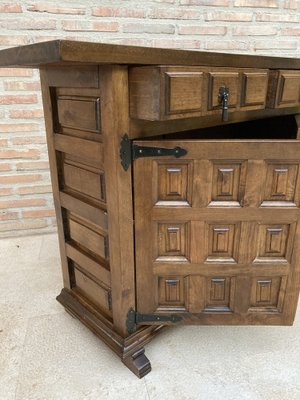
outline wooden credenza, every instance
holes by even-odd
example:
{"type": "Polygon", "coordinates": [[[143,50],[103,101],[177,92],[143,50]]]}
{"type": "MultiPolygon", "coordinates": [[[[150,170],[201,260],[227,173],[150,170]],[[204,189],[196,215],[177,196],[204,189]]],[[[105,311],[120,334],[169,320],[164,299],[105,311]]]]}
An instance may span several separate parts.
{"type": "Polygon", "coordinates": [[[144,345],[166,325],[181,324],[292,325],[295,316],[300,284],[300,117],[300,59],[221,54],[63,41],[52,41],[0,51],[0,66],[29,67],[40,69],[51,173],[59,236],[64,288],[57,299],[73,315],[85,324],[108,345],[135,374],[142,377],[151,370],[150,364],[144,353],[144,345]]]}

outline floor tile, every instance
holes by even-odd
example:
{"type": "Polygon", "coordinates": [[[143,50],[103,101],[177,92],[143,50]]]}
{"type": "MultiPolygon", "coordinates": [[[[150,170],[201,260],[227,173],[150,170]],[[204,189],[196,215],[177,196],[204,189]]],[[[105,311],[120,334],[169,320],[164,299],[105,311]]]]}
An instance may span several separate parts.
{"type": "Polygon", "coordinates": [[[24,346],[22,364],[20,370],[16,400],[55,400],[70,399],[74,400],[125,399],[134,398],[138,400],[149,400],[144,381],[138,379],[120,363],[119,359],[94,335],[77,320],[65,313],[61,314],[39,317],[34,317],[30,321],[24,346]]]}

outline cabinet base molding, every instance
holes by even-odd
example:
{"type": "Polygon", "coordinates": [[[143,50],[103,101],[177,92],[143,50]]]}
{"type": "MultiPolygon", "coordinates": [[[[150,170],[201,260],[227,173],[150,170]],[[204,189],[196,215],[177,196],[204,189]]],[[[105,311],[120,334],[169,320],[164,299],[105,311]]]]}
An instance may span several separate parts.
{"type": "Polygon", "coordinates": [[[67,289],[63,289],[57,298],[58,302],[62,304],[70,315],[80,320],[85,325],[95,334],[119,356],[121,360],[137,377],[141,378],[148,374],[151,370],[151,364],[145,354],[144,345],[152,340],[152,338],[162,330],[165,326],[140,326],[137,331],[131,334],[125,338],[121,336],[113,330],[113,324],[97,311],[79,295],[73,293],[67,289]]]}

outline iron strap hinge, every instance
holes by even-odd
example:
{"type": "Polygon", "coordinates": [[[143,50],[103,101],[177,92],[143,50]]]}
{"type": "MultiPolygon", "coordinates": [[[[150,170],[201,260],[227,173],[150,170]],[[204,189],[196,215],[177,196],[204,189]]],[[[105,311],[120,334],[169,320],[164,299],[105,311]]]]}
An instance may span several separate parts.
{"type": "Polygon", "coordinates": [[[182,320],[182,317],[177,315],[171,314],[167,315],[159,314],[141,314],[137,312],[132,308],[130,308],[127,314],[127,319],[126,323],[127,329],[129,333],[133,333],[134,329],[137,324],[142,324],[146,322],[170,322],[174,323],[178,322],[182,320]]]}
{"type": "Polygon", "coordinates": [[[150,146],[143,146],[132,144],[132,143],[127,134],[124,134],[121,140],[120,152],[121,164],[126,172],[132,162],[132,161],[138,158],[145,157],[173,156],[177,158],[181,157],[187,154],[187,150],[180,147],[170,148],[165,148],[150,146]]]}

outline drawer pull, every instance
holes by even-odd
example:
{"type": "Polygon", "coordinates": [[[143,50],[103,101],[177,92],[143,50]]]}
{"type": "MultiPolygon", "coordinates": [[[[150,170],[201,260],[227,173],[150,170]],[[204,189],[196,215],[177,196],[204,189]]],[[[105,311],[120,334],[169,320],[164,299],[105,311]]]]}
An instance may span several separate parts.
{"type": "Polygon", "coordinates": [[[227,122],[228,120],[228,104],[229,94],[229,90],[227,87],[223,86],[222,85],[219,89],[219,103],[221,103],[222,107],[222,121],[227,122]]]}

